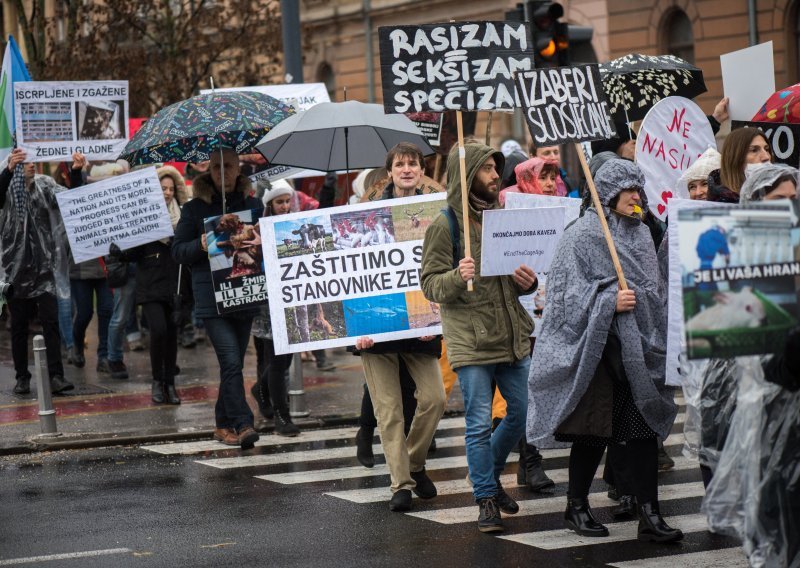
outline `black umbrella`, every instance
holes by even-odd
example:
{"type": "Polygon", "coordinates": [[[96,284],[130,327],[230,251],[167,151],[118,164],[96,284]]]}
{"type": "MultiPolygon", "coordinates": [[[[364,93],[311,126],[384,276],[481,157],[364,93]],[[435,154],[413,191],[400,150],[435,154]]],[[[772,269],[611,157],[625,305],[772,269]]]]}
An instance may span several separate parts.
{"type": "Polygon", "coordinates": [[[637,54],[630,54],[598,66],[609,105],[609,111],[619,121],[631,122],[642,119],[653,105],[663,98],[670,96],[679,96],[691,99],[707,91],[701,70],[682,59],[671,55],[652,56],[637,54]]]}

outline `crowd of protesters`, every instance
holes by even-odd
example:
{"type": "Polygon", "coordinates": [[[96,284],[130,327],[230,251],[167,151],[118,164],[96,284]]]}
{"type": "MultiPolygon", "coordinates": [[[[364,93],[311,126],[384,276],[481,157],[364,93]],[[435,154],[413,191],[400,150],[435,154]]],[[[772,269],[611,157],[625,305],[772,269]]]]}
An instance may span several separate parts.
{"type": "MultiPolygon", "coordinates": [[[[436,486],[426,473],[425,462],[454,380],[459,380],[466,416],[466,458],[481,532],[503,531],[502,513],[516,514],[520,507],[499,482],[510,452],[520,449],[519,483],[538,493],[554,486],[541,465],[539,450],[571,444],[565,525],[584,537],[607,537],[609,529],[594,518],[589,502],[589,490],[604,453],[610,494],[620,502],[611,512],[615,518],[639,518],[639,540],[674,543],[684,536],[662,518],[658,498],[658,471],[672,466],[663,448],[677,414],[673,388],[665,386],[666,316],[665,225],[647,212],[643,175],[634,161],[635,133],[626,125],[617,125],[617,138],[595,144],[590,168],[629,288],[620,288],[603,236],[598,212],[587,197],[586,184],[574,184],[562,165],[558,147],[528,147],[510,139],[500,150],[469,140],[461,157],[456,147],[448,154],[445,179],[448,208],[426,229],[420,280],[426,298],[440,307],[443,335],[380,343],[367,336],[356,339],[354,351],[364,367],[365,387],[355,451],[363,466],[374,467],[373,437],[377,428],[392,481],[391,511],[412,509],[412,493],[426,500],[437,496],[436,486]],[[548,277],[544,325],[532,341],[533,320],[518,299],[537,290],[538,276],[523,264],[510,276],[480,276],[482,212],[503,207],[506,194],[517,192],[583,199],[582,213],[560,239],[548,277]],[[466,188],[458,176],[460,156],[466,165],[466,188]],[[471,255],[465,255],[465,232],[471,236],[471,255]],[[468,211],[462,211],[462,193],[467,192],[468,211]]],[[[251,184],[233,148],[214,153],[209,163],[194,165],[191,192],[179,171],[166,165],[157,171],[175,235],[124,252],[113,246],[106,258],[76,264],[72,261],[54,195],[67,188],[36,172],[21,150],[14,150],[0,170],[2,267],[16,292],[9,302],[17,395],[29,393],[28,330],[32,316],[39,317],[45,338],[50,385],[55,394],[74,388],[64,377],[63,360],[79,369],[85,367],[86,329],[97,311],[97,371],[121,380],[128,377],[122,350],[124,336],[134,337],[145,324],[149,331],[153,403],[179,404],[177,345],[193,346],[195,329],[202,328],[217,356],[220,380],[213,438],[223,444],[250,449],[259,438],[254,413],[246,400],[243,368],[251,334],[256,347],[258,376],[251,390],[261,416],[274,422],[276,434],[292,437],[300,432],[288,413],[286,378],[292,356],[275,353],[268,306],[219,315],[215,304],[203,220],[229,210],[255,209],[266,217],[333,203],[337,178],[329,176],[317,203],[285,181],[251,184]]],[[[736,404],[742,373],[751,373],[750,382],[775,385],[762,416],[777,428],[794,420],[800,372],[799,332],[791,333],[786,348],[752,367],[731,358],[684,366],[688,429],[693,415],[702,434],[698,461],[710,497],[730,490],[734,457],[727,451],[731,434],[746,421],[736,404]]],[[[768,142],[759,130],[743,127],[729,135],[720,154],[710,149],[680,178],[692,199],[744,203],[797,196],[797,169],[772,164],[768,142]]],[[[380,200],[419,195],[426,161],[417,147],[403,142],[389,151],[383,172],[361,172],[353,181],[353,203],[382,176],[389,178],[376,197],[380,200]]],[[[92,168],[78,153],[62,182],[74,188],[86,182],[92,168]]],[[[779,473],[761,491],[797,503],[797,495],[782,493],[779,473]]],[[[766,460],[776,433],[772,430],[758,445],[755,463],[766,460]]],[[[728,118],[724,99],[709,120],[717,127],[728,118]]],[[[777,516],[774,530],[792,530],[798,519],[777,516]]],[[[797,460],[797,447],[781,444],[778,459],[797,460]]],[[[319,369],[332,370],[321,351],[314,354],[319,369]]],[[[754,532],[750,545],[757,549],[761,532],[754,532]]],[[[742,502],[751,496],[739,487],[742,502]]],[[[787,557],[797,559],[797,544],[787,557]]]]}

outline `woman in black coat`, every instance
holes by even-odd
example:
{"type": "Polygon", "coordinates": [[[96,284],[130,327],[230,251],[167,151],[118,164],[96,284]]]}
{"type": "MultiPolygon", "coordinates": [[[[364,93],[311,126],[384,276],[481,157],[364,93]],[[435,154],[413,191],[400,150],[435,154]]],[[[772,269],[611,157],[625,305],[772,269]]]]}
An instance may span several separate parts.
{"type": "MultiPolygon", "coordinates": [[[[176,391],[174,382],[176,370],[178,327],[174,311],[173,298],[178,289],[179,265],[173,258],[171,252],[172,238],[165,238],[127,250],[121,255],[124,260],[136,262],[137,275],[135,292],[137,305],[141,305],[143,315],[148,323],[150,331],[150,355],[152,375],[152,401],[157,404],[180,404],[180,399],[176,391]]],[[[156,170],[174,230],[180,217],[180,207],[186,200],[188,196],[184,179],[176,169],[170,166],[165,166],[156,170]]]]}

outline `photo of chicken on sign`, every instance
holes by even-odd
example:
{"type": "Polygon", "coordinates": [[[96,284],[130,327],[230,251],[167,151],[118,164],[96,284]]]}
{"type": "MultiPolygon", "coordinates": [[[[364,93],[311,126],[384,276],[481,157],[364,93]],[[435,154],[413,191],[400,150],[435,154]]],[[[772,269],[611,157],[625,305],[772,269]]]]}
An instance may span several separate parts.
{"type": "Polygon", "coordinates": [[[799,319],[796,279],[800,274],[800,263],[795,260],[798,240],[797,215],[789,201],[753,204],[747,207],[680,210],[680,252],[687,354],[689,358],[719,358],[770,353],[779,346],[783,346],[787,332],[797,324],[799,319]]]}

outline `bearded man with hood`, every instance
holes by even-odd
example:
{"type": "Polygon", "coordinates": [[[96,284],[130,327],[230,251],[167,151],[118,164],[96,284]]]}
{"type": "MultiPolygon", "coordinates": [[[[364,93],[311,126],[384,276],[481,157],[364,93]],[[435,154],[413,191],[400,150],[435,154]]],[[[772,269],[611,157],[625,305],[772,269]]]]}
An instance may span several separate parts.
{"type": "Polygon", "coordinates": [[[262,201],[250,195],[252,190],[248,178],[240,174],[238,155],[231,147],[212,153],[208,172],[196,177],[193,184],[194,198],[183,206],[173,239],[172,254],[176,262],[190,267],[192,274],[192,286],[195,302],[195,315],[203,320],[207,335],[215,350],[220,368],[220,388],[215,409],[216,427],[213,435],[214,439],[228,445],[240,445],[242,449],[252,448],[260,436],[253,428],[254,416],[246,400],[243,381],[243,363],[249,340],[252,323],[258,309],[246,309],[221,315],[217,311],[209,261],[204,219],[232,212],[254,209],[256,217],[260,217],[263,210],[262,201]],[[225,211],[223,211],[223,189],[225,193],[225,211]]]}
{"type": "Polygon", "coordinates": [[[629,289],[621,291],[597,212],[593,206],[565,231],[557,247],[549,274],[543,327],[536,344],[529,379],[527,441],[542,447],[558,447],[571,442],[568,497],[565,520],[567,526],[582,536],[608,536],[608,529],[594,519],[588,501],[589,488],[607,445],[613,468],[622,463],[627,471],[615,471],[615,477],[629,479],[638,504],[639,521],[638,538],[643,541],[672,542],[682,539],[682,532],[668,526],[660,515],[657,496],[657,435],[666,440],[677,412],[672,390],[665,383],[666,317],[663,300],[665,292],[650,231],[634,212],[640,201],[645,178],[635,164],[626,160],[611,160],[599,168],[595,181],[629,289]]]}
{"type": "Polygon", "coordinates": [[[515,514],[520,507],[502,488],[499,479],[509,453],[523,434],[528,401],[525,388],[530,358],[529,338],[534,323],[519,301],[518,296],[536,291],[537,279],[533,270],[521,264],[513,275],[484,277],[480,275],[482,215],[484,210],[501,208],[498,201],[504,158],[502,153],[482,144],[466,144],[465,155],[467,188],[461,188],[459,169],[459,147],[454,145],[447,162],[448,177],[447,202],[452,214],[438,216],[426,231],[423,249],[421,285],[427,299],[440,305],[444,336],[450,365],[457,373],[464,400],[466,415],[466,453],[473,495],[479,507],[478,529],[482,532],[498,532],[504,529],[499,512],[515,514]],[[493,380],[507,404],[507,415],[493,433],[491,413],[493,380]],[[463,226],[461,190],[469,191],[468,229],[463,226]],[[472,257],[464,257],[464,230],[470,230],[472,257]],[[467,291],[468,280],[474,280],[474,292],[467,291]],[[456,235],[460,246],[456,249],[452,235],[456,235]]]}

